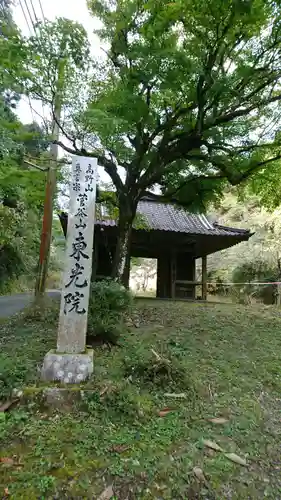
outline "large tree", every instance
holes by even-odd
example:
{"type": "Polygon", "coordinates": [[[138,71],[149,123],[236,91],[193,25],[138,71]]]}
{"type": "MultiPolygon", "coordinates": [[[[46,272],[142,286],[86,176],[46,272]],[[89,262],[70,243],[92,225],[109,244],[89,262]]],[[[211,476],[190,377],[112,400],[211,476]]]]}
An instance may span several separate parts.
{"type": "Polygon", "coordinates": [[[130,235],[138,201],[145,193],[153,191],[157,185],[163,199],[177,201],[187,206],[201,208],[209,201],[221,196],[227,184],[237,185],[259,172],[278,168],[281,151],[279,128],[281,94],[280,89],[281,63],[281,11],[279,1],[266,0],[116,0],[88,0],[90,12],[101,21],[102,27],[98,33],[104,44],[104,56],[95,60],[87,87],[85,82],[75,107],[61,126],[61,131],[67,139],[58,142],[69,153],[98,157],[99,163],[110,177],[115,187],[119,211],[119,236],[115,259],[114,273],[117,278],[127,283],[130,235]]]}

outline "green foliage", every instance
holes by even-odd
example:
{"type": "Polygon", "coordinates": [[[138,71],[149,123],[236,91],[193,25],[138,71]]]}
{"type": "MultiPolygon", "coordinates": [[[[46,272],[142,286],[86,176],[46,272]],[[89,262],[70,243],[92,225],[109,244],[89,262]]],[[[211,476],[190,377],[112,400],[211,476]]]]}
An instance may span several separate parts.
{"type": "Polygon", "coordinates": [[[239,282],[264,281],[275,281],[278,277],[278,268],[272,268],[267,262],[254,260],[254,262],[249,262],[245,263],[238,267],[234,269],[233,274],[233,281],[239,283],[239,282]]]}
{"type": "Polygon", "coordinates": [[[90,392],[85,394],[85,400],[87,409],[90,414],[94,414],[98,411],[101,415],[107,414],[109,418],[116,420],[121,422],[125,420],[133,425],[136,419],[136,415],[138,415],[141,422],[149,420],[153,415],[153,400],[150,394],[141,392],[137,385],[133,386],[125,381],[118,381],[101,399],[97,393],[90,392]]]}
{"type": "Polygon", "coordinates": [[[207,292],[208,290],[208,294],[222,296],[226,295],[229,293],[229,289],[230,287],[225,285],[224,283],[228,281],[228,273],[226,270],[218,268],[219,269],[213,269],[208,272],[207,278],[209,282],[207,292]]]}
{"type": "Polygon", "coordinates": [[[280,272],[277,267],[273,267],[273,265],[266,261],[255,260],[255,261],[245,263],[234,269],[232,278],[234,283],[238,283],[233,288],[233,293],[240,301],[244,297],[259,299],[263,299],[264,303],[271,304],[275,303],[275,298],[277,294],[277,289],[276,285],[253,285],[252,282],[260,282],[262,283],[280,281],[280,272]]]}
{"type": "MultiPolygon", "coordinates": [[[[183,204],[203,209],[211,202],[221,197],[227,182],[238,184],[270,162],[275,169],[279,155],[278,117],[280,112],[278,105],[279,95],[278,87],[279,75],[277,71],[280,55],[280,12],[272,1],[254,0],[248,3],[231,0],[208,0],[202,7],[201,2],[165,1],[154,2],[140,1],[105,3],[94,0],[88,2],[91,12],[102,21],[102,27],[96,31],[109,45],[108,60],[102,64],[105,75],[102,79],[99,73],[91,88],[95,87],[84,122],[99,138],[98,152],[109,151],[119,164],[127,170],[130,189],[132,178],[143,191],[158,182],[167,198],[173,198],[183,204]],[[263,126],[269,127],[272,120],[272,127],[267,135],[261,132],[263,126]]],[[[103,161],[104,166],[119,192],[120,186],[113,164],[103,161]]]]}
{"type": "Polygon", "coordinates": [[[98,157],[99,163],[110,177],[116,191],[116,206],[112,210],[127,234],[121,234],[117,250],[115,275],[125,274],[129,241],[129,235],[134,219],[136,227],[143,227],[143,221],[135,220],[137,201],[157,184],[164,200],[171,200],[193,210],[206,210],[211,203],[218,202],[223,196],[229,184],[238,185],[251,178],[254,183],[251,188],[270,206],[276,206],[278,195],[271,195],[279,171],[280,149],[280,88],[281,14],[279,3],[271,0],[208,0],[203,4],[198,0],[150,0],[110,1],[88,0],[88,6],[93,16],[100,21],[96,31],[107,48],[104,58],[91,59],[86,33],[81,25],[61,18],[52,23],[48,21],[38,26],[36,37],[23,40],[16,31],[1,39],[5,73],[16,75],[22,92],[42,101],[53,109],[59,102],[63,108],[63,120],[60,124],[61,137],[68,141],[61,144],[69,153],[98,157]],[[268,172],[271,179],[266,188],[264,181],[268,172]],[[18,55],[13,62],[11,57],[18,46],[18,55]],[[120,166],[125,177],[120,175],[120,166]]]}
{"type": "Polygon", "coordinates": [[[23,204],[19,204],[14,208],[7,207],[0,203],[0,222],[1,226],[0,237],[0,293],[6,293],[11,291],[14,281],[22,275],[33,276],[35,271],[37,263],[37,257],[39,245],[40,229],[40,221],[37,214],[30,210],[26,210],[23,204]]]}
{"type": "Polygon", "coordinates": [[[221,283],[233,282],[237,283],[279,281],[280,275],[280,245],[281,229],[280,208],[270,211],[262,207],[257,196],[243,192],[228,192],[221,204],[215,208],[213,216],[219,224],[242,228],[249,228],[253,233],[249,241],[209,256],[208,261],[208,280],[217,283],[208,286],[208,293],[223,296],[229,295],[236,300],[247,301],[253,299],[261,300],[268,304],[272,304],[276,297],[276,285],[242,285],[226,286],[221,283]]]}
{"type": "Polygon", "coordinates": [[[24,125],[17,118],[15,111],[20,98],[21,86],[24,76],[24,69],[26,62],[26,47],[22,38],[14,24],[9,7],[9,3],[4,4],[0,13],[1,31],[0,51],[1,59],[0,82],[0,225],[0,293],[8,293],[16,286],[18,278],[26,277],[26,284],[30,285],[31,279],[34,275],[37,264],[40,236],[42,210],[45,196],[45,174],[34,169],[30,170],[24,162],[24,156],[36,158],[39,165],[42,154],[47,155],[46,150],[49,144],[40,126],[35,123],[24,125]]]}
{"type": "Polygon", "coordinates": [[[21,77],[24,71],[24,65],[26,58],[26,52],[21,35],[19,30],[13,21],[10,6],[6,2],[6,6],[2,3],[1,7],[0,18],[1,29],[0,50],[1,61],[0,74],[0,87],[2,92],[3,89],[9,89],[8,95],[11,91],[18,91],[20,88],[21,77]]]}
{"type": "Polygon", "coordinates": [[[48,299],[40,304],[30,306],[16,317],[9,321],[5,321],[1,326],[0,351],[0,402],[10,397],[13,389],[22,389],[26,383],[34,384],[38,378],[38,369],[46,352],[54,345],[55,339],[55,333],[57,326],[59,308],[57,302],[48,299]],[[4,345],[6,349],[4,352],[4,345]]]}
{"type": "Polygon", "coordinates": [[[263,206],[267,209],[272,212],[277,208],[280,207],[280,203],[281,177],[280,172],[281,162],[279,161],[270,167],[272,168],[263,169],[258,175],[253,177],[245,187],[245,191],[246,197],[256,196],[260,201],[263,206]]]}
{"type": "MultiPolygon", "coordinates": [[[[44,319],[26,324],[24,319],[0,325],[1,367],[4,358],[9,359],[11,374],[15,365],[21,366],[26,378],[23,382],[24,400],[4,415],[0,423],[0,457],[15,461],[1,464],[1,482],[9,489],[10,497],[49,498],[98,498],[110,483],[117,499],[128,498],[146,500],[161,496],[164,500],[196,498],[224,498],[226,494],[235,498],[278,498],[280,486],[279,475],[272,473],[281,457],[278,436],[280,421],[280,364],[281,360],[280,313],[274,308],[195,304],[160,301],[138,301],[136,305],[139,316],[143,319],[141,327],[126,335],[118,349],[95,348],[95,374],[83,387],[83,400],[80,405],[75,404],[71,409],[62,407],[53,410],[42,405],[42,392],[45,387],[35,383],[40,377],[39,367],[47,350],[55,347],[57,328],[44,319]],[[152,349],[167,359],[177,359],[196,383],[195,391],[182,390],[175,384],[173,392],[153,383],[139,385],[136,376],[132,381],[124,379],[124,358],[132,358],[136,366],[152,349]],[[248,467],[242,467],[227,460],[222,452],[209,452],[202,442],[207,439],[215,442],[227,452],[233,452],[247,460],[248,467]],[[194,464],[203,470],[208,488],[194,476],[194,464]],[[225,424],[215,424],[208,420],[215,417],[224,417],[225,424]]],[[[69,393],[77,394],[77,387],[69,387],[69,393]]]]}
{"type": "Polygon", "coordinates": [[[57,325],[58,321],[59,313],[59,301],[54,300],[48,297],[44,297],[44,299],[42,299],[38,302],[32,304],[22,312],[20,316],[24,322],[24,323],[29,324],[34,324],[38,323],[42,324],[46,322],[50,325],[57,325]]]}
{"type": "MultiPolygon", "coordinates": [[[[58,18],[53,22],[47,21],[39,25],[35,36],[28,37],[24,44],[29,57],[28,61],[26,61],[24,78],[22,84],[24,93],[35,99],[40,100],[50,106],[53,112],[56,105],[60,104],[64,117],[64,121],[68,121],[69,114],[71,116],[76,109],[78,114],[81,112],[81,99],[84,94],[83,80],[86,76],[91,59],[89,49],[89,44],[86,31],[82,25],[65,18],[58,18]]],[[[53,132],[52,127],[50,122],[49,133],[52,139],[53,132]]],[[[60,123],[62,131],[64,130],[64,125],[60,123]]]]}
{"type": "Polygon", "coordinates": [[[15,84],[16,74],[21,74],[23,60],[19,61],[19,57],[23,55],[20,49],[15,57],[15,42],[20,43],[20,37],[10,21],[5,24],[7,17],[5,16],[2,27],[6,36],[1,38],[0,51],[5,51],[6,59],[0,59],[4,66],[3,77],[0,82],[0,133],[1,137],[0,154],[0,293],[6,293],[11,291],[17,278],[24,274],[31,276],[34,272],[37,262],[37,254],[39,246],[39,238],[41,222],[40,218],[44,197],[45,175],[41,172],[28,170],[23,163],[23,154],[30,154],[39,156],[46,148],[46,143],[42,139],[42,130],[34,124],[22,125],[17,118],[14,112],[20,97],[14,91],[19,89],[15,84]]]}
{"type": "Polygon", "coordinates": [[[191,374],[187,373],[186,368],[176,356],[171,356],[170,353],[158,355],[159,357],[155,356],[152,352],[145,349],[141,349],[134,354],[130,353],[130,356],[125,356],[123,361],[124,367],[124,375],[127,379],[129,377],[132,382],[143,387],[147,387],[150,385],[171,391],[175,389],[180,390],[187,390],[190,399],[194,394],[194,383],[191,374]]]}
{"type": "Polygon", "coordinates": [[[30,38],[25,48],[29,53],[28,67],[29,81],[25,91],[53,106],[55,93],[60,95],[67,111],[62,128],[62,134],[73,139],[73,152],[99,157],[100,163],[109,175],[117,191],[118,203],[129,194],[131,203],[158,182],[165,197],[196,208],[204,209],[205,205],[221,197],[227,183],[239,184],[257,171],[278,166],[280,137],[278,133],[279,101],[279,74],[277,69],[280,61],[280,11],[272,1],[253,0],[249,3],[233,0],[208,0],[203,7],[199,1],[166,0],[156,1],[104,2],[89,0],[88,5],[92,14],[101,21],[97,33],[108,46],[107,57],[90,61],[88,40],[82,27],[65,19],[42,25],[36,38],[30,38]],[[53,85],[62,65],[64,76],[56,90],[53,85]],[[127,181],[123,183],[116,168],[117,164],[125,169],[127,181]],[[84,78],[83,92],[78,84],[84,78]]]}
{"type": "Polygon", "coordinates": [[[262,179],[269,170],[279,172],[280,148],[280,86],[281,12],[278,4],[270,0],[208,0],[203,4],[198,0],[150,0],[110,1],[88,0],[88,6],[93,16],[100,21],[96,31],[107,48],[105,55],[92,61],[88,58],[88,46],[82,28],[64,20],[42,27],[41,45],[32,39],[29,49],[34,55],[30,64],[31,84],[26,91],[54,106],[54,94],[61,95],[67,111],[61,124],[62,146],[70,153],[97,157],[100,165],[110,177],[116,191],[120,232],[114,272],[119,280],[126,276],[129,246],[129,236],[139,199],[158,186],[163,200],[170,200],[193,210],[206,210],[210,204],[221,200],[229,185],[239,185],[252,178],[262,179]],[[62,67],[70,78],[60,82],[58,89],[54,89],[54,82],[62,67]],[[48,40],[47,31],[51,34],[51,45],[48,40]],[[52,42],[55,46],[53,61],[52,42]]]}
{"type": "Polygon", "coordinates": [[[126,330],[125,321],[125,316],[129,311],[132,304],[132,296],[129,290],[128,290],[114,280],[103,280],[92,284],[89,304],[88,321],[88,337],[91,339],[100,339],[105,342],[116,343],[118,339],[126,330]]]}
{"type": "Polygon", "coordinates": [[[248,241],[210,256],[208,258],[208,271],[219,271],[221,278],[225,281],[231,281],[232,277],[232,273],[235,268],[247,263],[260,262],[265,262],[265,268],[277,269],[278,265],[278,260],[280,256],[281,216],[280,208],[270,212],[261,206],[258,197],[253,195],[245,197],[245,193],[239,193],[233,191],[227,193],[224,199],[219,206],[213,208],[212,217],[220,224],[240,228],[246,228],[252,231],[253,235],[248,241]]]}
{"type": "Polygon", "coordinates": [[[5,359],[1,357],[0,380],[0,401],[7,399],[11,394],[12,390],[15,388],[22,387],[22,386],[29,375],[28,370],[29,369],[25,362],[23,361],[16,363],[11,358],[5,359]]]}

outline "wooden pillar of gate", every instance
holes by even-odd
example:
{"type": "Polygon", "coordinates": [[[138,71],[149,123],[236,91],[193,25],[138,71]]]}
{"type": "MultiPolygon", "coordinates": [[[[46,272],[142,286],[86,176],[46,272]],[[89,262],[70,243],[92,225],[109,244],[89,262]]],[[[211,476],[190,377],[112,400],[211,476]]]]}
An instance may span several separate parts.
{"type": "Polygon", "coordinates": [[[202,300],[207,300],[207,257],[206,255],[202,257],[202,300]]]}

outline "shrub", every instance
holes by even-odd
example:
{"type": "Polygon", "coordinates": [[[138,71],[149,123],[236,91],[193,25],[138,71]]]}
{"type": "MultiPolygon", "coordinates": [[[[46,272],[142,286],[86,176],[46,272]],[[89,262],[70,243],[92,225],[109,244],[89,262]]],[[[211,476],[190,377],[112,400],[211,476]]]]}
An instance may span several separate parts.
{"type": "Polygon", "coordinates": [[[46,323],[50,325],[55,325],[58,323],[59,313],[59,300],[48,297],[43,297],[38,303],[34,302],[28,307],[23,310],[20,314],[25,323],[34,323],[36,322],[41,323],[46,323]]]}
{"type": "Polygon", "coordinates": [[[1,364],[0,373],[0,401],[4,401],[11,395],[12,389],[17,388],[22,386],[27,377],[29,372],[29,368],[24,361],[17,359],[16,363],[14,359],[9,358],[5,359],[5,357],[1,355],[0,358],[0,366],[1,364]]]}
{"type": "Polygon", "coordinates": [[[127,422],[132,422],[141,420],[150,419],[155,411],[153,397],[147,392],[143,392],[135,385],[131,384],[124,380],[120,383],[119,381],[107,391],[104,396],[101,396],[97,393],[91,394],[91,391],[85,391],[83,399],[87,410],[90,413],[101,413],[104,419],[105,414],[111,418],[123,420],[125,418],[127,422]]]}
{"type": "Polygon", "coordinates": [[[169,353],[165,353],[165,357],[156,353],[153,349],[149,351],[141,349],[137,352],[133,353],[129,356],[124,356],[123,363],[124,377],[129,379],[133,383],[135,383],[139,386],[147,387],[152,386],[164,389],[175,390],[183,390],[188,392],[190,396],[194,394],[195,388],[193,379],[191,374],[186,371],[186,368],[178,358],[169,353]]]}
{"type": "Polygon", "coordinates": [[[229,295],[230,291],[230,286],[223,284],[225,283],[229,281],[230,281],[228,274],[229,274],[227,270],[221,269],[213,269],[208,272],[208,281],[212,283],[208,283],[208,294],[212,295],[225,296],[229,295]]]}
{"type": "Polygon", "coordinates": [[[236,301],[242,303],[249,303],[252,298],[258,300],[262,301],[266,304],[273,304],[275,301],[276,291],[276,286],[271,284],[265,285],[256,285],[252,282],[276,282],[279,278],[279,272],[276,266],[275,267],[266,261],[256,260],[251,262],[247,262],[235,268],[232,276],[233,282],[238,284],[233,286],[232,294],[236,301]]]}
{"type": "Polygon", "coordinates": [[[92,283],[91,293],[89,302],[88,325],[88,339],[100,339],[105,342],[113,343],[115,344],[125,327],[125,323],[124,320],[130,309],[132,304],[132,296],[131,292],[121,285],[111,279],[108,279],[92,283]]]}

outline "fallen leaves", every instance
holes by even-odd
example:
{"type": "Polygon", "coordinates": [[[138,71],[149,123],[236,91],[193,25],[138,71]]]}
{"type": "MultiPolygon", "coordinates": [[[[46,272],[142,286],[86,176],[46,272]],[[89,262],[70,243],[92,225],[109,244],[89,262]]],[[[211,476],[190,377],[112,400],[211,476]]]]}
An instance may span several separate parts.
{"type": "Polygon", "coordinates": [[[111,485],[107,487],[98,498],[98,500],[110,500],[114,495],[113,486],[111,485]]]}
{"type": "Polygon", "coordinates": [[[23,465],[18,458],[19,457],[13,456],[15,457],[0,457],[0,467],[1,465],[4,467],[15,467],[19,470],[23,465]]]}
{"type": "Polygon", "coordinates": [[[200,482],[205,483],[207,482],[202,469],[199,467],[195,466],[192,471],[195,476],[200,482]]]}
{"type": "Polygon", "coordinates": [[[109,389],[109,385],[105,386],[100,392],[99,395],[101,396],[105,395],[108,391],[109,389]]]}
{"type": "Polygon", "coordinates": [[[172,408],[166,407],[168,408],[164,408],[158,412],[158,414],[160,417],[164,417],[171,412],[174,411],[172,408]]]}
{"type": "Polygon", "coordinates": [[[164,362],[168,364],[171,364],[171,360],[168,359],[161,356],[152,348],[149,350],[152,352],[155,357],[158,363],[159,362],[164,362]]]}
{"type": "Polygon", "coordinates": [[[7,400],[5,403],[1,404],[0,408],[0,412],[4,412],[6,411],[19,400],[18,398],[10,400],[7,400]]]}
{"type": "Polygon", "coordinates": [[[208,421],[214,424],[219,424],[217,425],[228,423],[229,421],[228,419],[221,417],[217,417],[213,418],[209,418],[208,421]]]}
{"type": "Polygon", "coordinates": [[[9,466],[14,464],[14,460],[12,458],[6,457],[0,457],[0,463],[6,465],[8,465],[9,466]]]}
{"type": "Polygon", "coordinates": [[[238,454],[232,453],[225,453],[224,456],[230,460],[235,463],[243,466],[247,466],[247,464],[246,460],[237,455],[238,454]]]}
{"type": "Polygon", "coordinates": [[[203,440],[203,442],[204,446],[205,446],[214,450],[217,451],[223,452],[223,450],[216,442],[209,440],[203,440]]]}
{"type": "Polygon", "coordinates": [[[169,398],[173,398],[184,399],[186,398],[186,393],[165,393],[164,396],[169,398]]]}
{"type": "Polygon", "coordinates": [[[221,452],[223,453],[225,457],[233,462],[242,466],[247,466],[247,463],[245,459],[234,453],[226,453],[216,442],[208,440],[203,440],[203,443],[206,447],[216,451],[221,452]]]}
{"type": "Polygon", "coordinates": [[[110,449],[111,452],[119,453],[123,453],[129,449],[130,447],[128,445],[122,444],[116,444],[118,445],[113,445],[110,449]]]}

